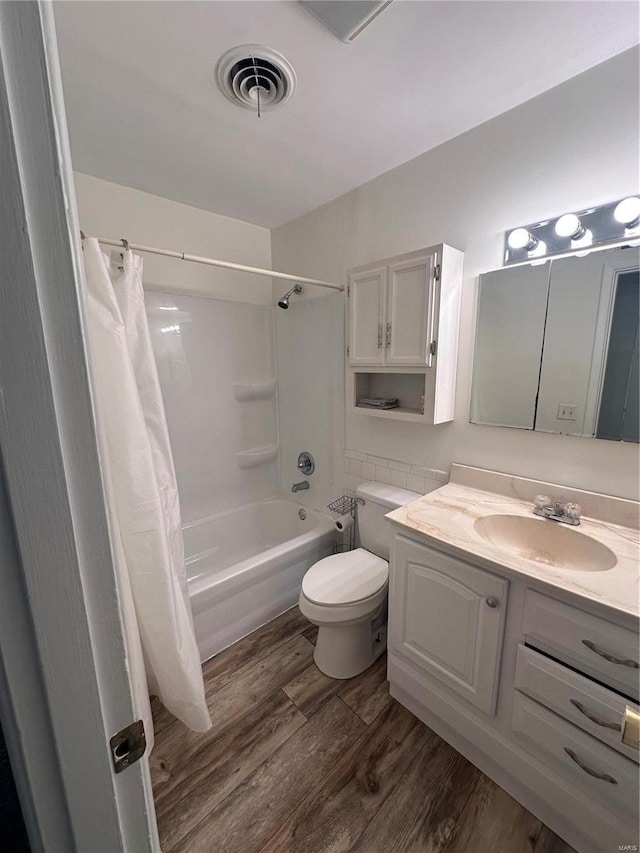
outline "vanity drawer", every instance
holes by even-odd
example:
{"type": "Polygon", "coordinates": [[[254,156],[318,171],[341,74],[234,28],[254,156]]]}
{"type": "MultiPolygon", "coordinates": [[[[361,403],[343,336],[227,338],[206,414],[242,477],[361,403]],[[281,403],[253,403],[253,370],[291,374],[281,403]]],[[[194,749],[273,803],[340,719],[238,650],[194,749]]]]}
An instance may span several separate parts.
{"type": "Polygon", "coordinates": [[[575,790],[637,823],[639,789],[637,765],[532,700],[516,691],[514,698],[512,729],[518,741],[533,755],[566,780],[575,790]]]}
{"type": "Polygon", "coordinates": [[[586,612],[528,589],[526,596],[523,626],[523,632],[527,644],[536,646],[595,678],[637,700],[639,692],[638,645],[638,634],[586,612]]]}
{"type": "Polygon", "coordinates": [[[520,645],[518,651],[515,684],[516,688],[629,758],[638,762],[638,751],[622,743],[621,733],[625,710],[628,705],[637,710],[638,706],[625,698],[533,650],[520,645]]]}

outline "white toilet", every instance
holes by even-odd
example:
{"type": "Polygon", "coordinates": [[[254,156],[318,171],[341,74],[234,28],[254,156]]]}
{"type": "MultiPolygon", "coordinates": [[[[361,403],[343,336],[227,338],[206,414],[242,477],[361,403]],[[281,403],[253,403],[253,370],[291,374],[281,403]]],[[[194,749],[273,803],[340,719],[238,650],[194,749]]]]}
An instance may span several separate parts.
{"type": "Polygon", "coordinates": [[[358,505],[358,522],[360,541],[364,547],[327,557],[315,563],[304,575],[299,601],[300,610],[308,620],[319,627],[314,656],[315,663],[322,672],[333,678],[342,679],[350,678],[366,670],[386,650],[387,620],[387,600],[391,530],[389,522],[384,517],[387,513],[420,497],[417,493],[384,484],[368,482],[357,488],[357,496],[364,502],[358,505]]]}

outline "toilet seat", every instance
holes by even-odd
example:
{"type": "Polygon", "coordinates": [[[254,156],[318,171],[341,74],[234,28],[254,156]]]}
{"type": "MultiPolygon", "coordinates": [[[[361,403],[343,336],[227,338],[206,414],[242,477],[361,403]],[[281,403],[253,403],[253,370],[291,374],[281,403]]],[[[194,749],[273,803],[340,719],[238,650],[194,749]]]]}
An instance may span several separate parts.
{"type": "Polygon", "coordinates": [[[306,573],[302,582],[302,593],[309,602],[318,606],[331,607],[349,606],[373,598],[379,593],[386,590],[389,574],[388,562],[361,547],[353,551],[327,557],[314,564],[306,573]]]}

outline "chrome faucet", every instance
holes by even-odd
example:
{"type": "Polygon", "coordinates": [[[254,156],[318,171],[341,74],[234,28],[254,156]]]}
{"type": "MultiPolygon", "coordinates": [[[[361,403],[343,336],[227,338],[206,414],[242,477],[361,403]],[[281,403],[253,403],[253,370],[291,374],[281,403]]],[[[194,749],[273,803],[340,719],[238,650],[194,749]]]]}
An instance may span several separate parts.
{"type": "Polygon", "coordinates": [[[538,495],[535,499],[533,512],[537,515],[551,520],[576,526],[580,524],[581,516],[581,508],[578,504],[572,503],[561,504],[560,502],[551,501],[546,495],[538,495]]]}
{"type": "Polygon", "coordinates": [[[309,490],[309,481],[303,481],[298,483],[293,483],[291,491],[295,493],[302,490],[309,490]]]}

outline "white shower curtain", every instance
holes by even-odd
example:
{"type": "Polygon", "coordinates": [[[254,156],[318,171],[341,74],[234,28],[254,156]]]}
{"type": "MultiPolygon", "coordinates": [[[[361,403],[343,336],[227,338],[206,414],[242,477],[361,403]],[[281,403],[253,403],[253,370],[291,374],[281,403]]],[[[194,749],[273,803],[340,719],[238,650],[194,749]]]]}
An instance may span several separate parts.
{"type": "Polygon", "coordinates": [[[115,560],[119,576],[125,625],[130,648],[142,648],[150,693],[156,694],[170,712],[195,731],[205,731],[211,726],[188,596],[178,493],[164,410],[146,316],[142,283],[142,259],[127,249],[113,264],[93,237],[83,242],[88,297],[87,302],[88,334],[99,431],[101,438],[105,484],[110,510],[115,560]],[[134,607],[126,610],[129,595],[134,607]]]}

